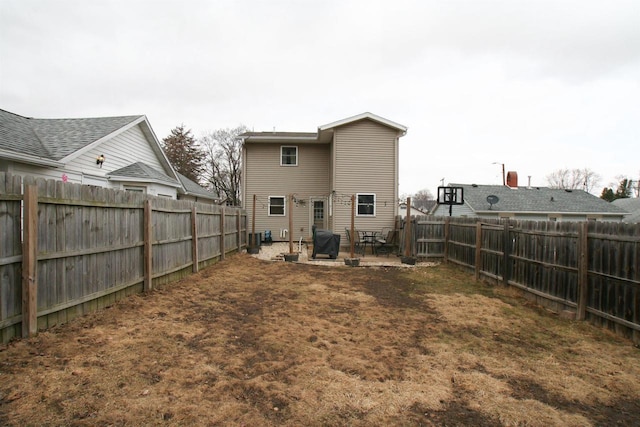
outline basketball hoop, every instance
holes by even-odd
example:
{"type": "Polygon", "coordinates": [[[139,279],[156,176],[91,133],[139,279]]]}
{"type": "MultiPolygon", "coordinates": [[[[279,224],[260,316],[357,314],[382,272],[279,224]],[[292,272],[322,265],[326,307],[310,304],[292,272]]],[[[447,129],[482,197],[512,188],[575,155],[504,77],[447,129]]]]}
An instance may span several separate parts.
{"type": "Polygon", "coordinates": [[[460,205],[464,204],[463,187],[438,186],[438,193],[437,204],[449,205],[449,216],[452,216],[452,205],[460,205]]]}

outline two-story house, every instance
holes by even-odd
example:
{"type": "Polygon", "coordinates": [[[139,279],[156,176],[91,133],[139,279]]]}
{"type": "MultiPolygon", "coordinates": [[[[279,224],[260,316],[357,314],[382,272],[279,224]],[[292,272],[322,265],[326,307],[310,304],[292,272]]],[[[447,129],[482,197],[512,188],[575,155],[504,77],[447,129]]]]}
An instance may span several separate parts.
{"type": "Polygon", "coordinates": [[[243,205],[257,232],[271,231],[273,241],[283,241],[292,238],[297,241],[301,238],[310,240],[313,224],[322,229],[328,229],[342,236],[342,243],[346,245],[345,229],[351,226],[351,197],[355,198],[355,228],[362,230],[380,231],[384,228],[393,227],[397,209],[398,192],[399,140],[407,131],[407,127],[371,113],[365,113],[317,127],[317,132],[248,132],[243,135],[243,205]]]}

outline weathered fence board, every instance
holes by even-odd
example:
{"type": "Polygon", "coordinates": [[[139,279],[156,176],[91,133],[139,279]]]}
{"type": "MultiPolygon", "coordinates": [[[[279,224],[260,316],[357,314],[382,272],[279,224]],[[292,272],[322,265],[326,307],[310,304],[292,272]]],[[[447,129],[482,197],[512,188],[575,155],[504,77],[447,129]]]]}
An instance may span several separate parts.
{"type": "Polygon", "coordinates": [[[21,302],[22,294],[21,286],[15,286],[21,282],[22,245],[21,236],[21,225],[22,181],[19,176],[7,175],[3,178],[0,174],[0,233],[2,237],[0,245],[0,342],[4,342],[21,335],[21,326],[16,320],[21,316],[22,308],[21,302]]]}
{"type": "Polygon", "coordinates": [[[37,180],[0,173],[0,338],[2,342],[65,322],[74,317],[106,306],[129,295],[142,291],[146,282],[149,289],[161,283],[166,283],[191,273],[195,266],[209,264],[223,257],[224,238],[228,252],[240,250],[244,246],[246,226],[238,231],[238,226],[246,224],[245,213],[239,209],[146,196],[140,193],[120,191],[53,181],[37,180]],[[38,233],[29,233],[22,220],[23,185],[35,189],[34,226],[38,233]],[[37,305],[31,322],[23,322],[25,309],[23,291],[37,305]],[[26,237],[33,238],[34,255],[23,257],[23,229],[26,237]],[[27,284],[34,277],[33,293],[24,287],[22,275],[27,284]],[[33,265],[33,275],[24,274],[24,265],[33,265]],[[227,218],[224,232],[220,227],[223,210],[227,218]],[[148,202],[150,210],[145,215],[145,206],[148,202]],[[195,220],[197,236],[191,226],[195,220]]]}
{"type": "Polygon", "coordinates": [[[586,318],[593,323],[612,329],[640,343],[640,224],[630,224],[606,222],[546,222],[478,219],[468,218],[416,217],[414,221],[414,255],[420,257],[432,257],[436,254],[428,245],[442,245],[442,259],[475,270],[477,276],[488,277],[523,290],[537,301],[557,311],[568,310],[574,311],[578,320],[586,318]]]}

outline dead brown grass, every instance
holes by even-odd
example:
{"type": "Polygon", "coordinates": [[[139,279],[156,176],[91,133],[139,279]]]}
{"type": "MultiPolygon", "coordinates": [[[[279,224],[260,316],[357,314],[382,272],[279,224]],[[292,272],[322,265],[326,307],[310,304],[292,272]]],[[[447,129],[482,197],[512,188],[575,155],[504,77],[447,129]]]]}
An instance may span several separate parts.
{"type": "Polygon", "coordinates": [[[470,275],[449,266],[409,269],[333,268],[261,261],[240,254],[181,282],[146,295],[137,296],[29,339],[11,343],[0,350],[0,425],[236,425],[336,426],[341,425],[575,425],[640,425],[640,351],[629,342],[583,323],[561,320],[503,288],[474,284],[470,275]]]}

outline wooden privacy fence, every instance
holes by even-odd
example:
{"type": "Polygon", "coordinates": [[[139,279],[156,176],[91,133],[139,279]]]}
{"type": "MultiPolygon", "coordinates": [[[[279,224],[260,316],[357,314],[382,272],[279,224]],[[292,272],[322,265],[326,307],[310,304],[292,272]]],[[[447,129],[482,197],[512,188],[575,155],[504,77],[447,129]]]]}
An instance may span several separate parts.
{"type": "Polygon", "coordinates": [[[536,301],[559,312],[570,310],[579,321],[585,319],[595,324],[607,327],[633,340],[636,344],[640,343],[640,225],[610,222],[542,222],[429,216],[413,218],[411,246],[415,257],[438,258],[472,269],[476,278],[486,277],[520,289],[534,297],[536,301]]]}
{"type": "Polygon", "coordinates": [[[26,178],[0,173],[0,338],[3,343],[14,337],[27,336],[80,315],[109,305],[131,294],[152,289],[156,285],[177,280],[246,246],[246,214],[241,209],[147,196],[141,193],[26,178]]]}

